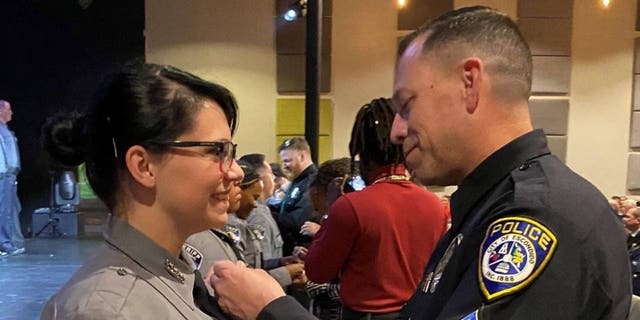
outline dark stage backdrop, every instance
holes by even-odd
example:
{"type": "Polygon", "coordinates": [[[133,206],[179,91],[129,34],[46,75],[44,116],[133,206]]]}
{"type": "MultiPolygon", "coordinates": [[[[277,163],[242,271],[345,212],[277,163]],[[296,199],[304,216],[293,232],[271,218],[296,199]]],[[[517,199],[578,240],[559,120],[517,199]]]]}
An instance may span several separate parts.
{"type": "Polygon", "coordinates": [[[92,100],[93,95],[104,75],[113,71],[130,59],[144,59],[144,0],[1,0],[0,8],[0,98],[11,102],[14,113],[13,121],[8,124],[18,137],[23,167],[18,179],[18,192],[22,203],[21,222],[25,236],[30,234],[31,215],[34,209],[49,206],[49,171],[51,166],[40,144],[40,128],[46,117],[56,112],[76,110],[84,111],[92,100]]]}

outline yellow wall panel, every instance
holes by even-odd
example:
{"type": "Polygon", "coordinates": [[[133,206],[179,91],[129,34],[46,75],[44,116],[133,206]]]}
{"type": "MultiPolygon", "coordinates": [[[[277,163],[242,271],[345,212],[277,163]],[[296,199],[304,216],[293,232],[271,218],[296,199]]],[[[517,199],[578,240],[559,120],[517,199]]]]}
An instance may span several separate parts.
{"type": "MultiPolygon", "coordinates": [[[[305,108],[304,99],[277,99],[276,124],[276,135],[304,135],[305,108]]],[[[329,99],[320,99],[320,128],[319,126],[320,135],[331,135],[333,127],[333,102],[329,99]]]]}
{"type": "MultiPolygon", "coordinates": [[[[304,99],[277,99],[276,118],[276,149],[285,140],[297,136],[304,137],[305,122],[304,107],[304,99]]],[[[318,158],[321,163],[332,158],[332,142],[333,120],[333,102],[329,99],[320,99],[320,132],[318,150],[318,158]]]]}

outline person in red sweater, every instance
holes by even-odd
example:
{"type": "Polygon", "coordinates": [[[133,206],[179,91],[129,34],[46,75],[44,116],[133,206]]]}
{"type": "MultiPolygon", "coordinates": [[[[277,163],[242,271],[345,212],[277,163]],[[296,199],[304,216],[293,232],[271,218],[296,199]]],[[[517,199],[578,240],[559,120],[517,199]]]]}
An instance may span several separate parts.
{"type": "Polygon", "coordinates": [[[446,219],[439,198],[434,194],[411,182],[402,163],[403,159],[400,146],[390,144],[389,135],[394,115],[389,100],[381,98],[372,101],[361,108],[356,118],[349,147],[353,164],[359,156],[359,169],[368,186],[361,191],[348,193],[342,196],[331,206],[327,217],[314,239],[305,259],[305,269],[309,279],[317,283],[324,283],[340,276],[340,295],[343,305],[343,319],[395,319],[405,302],[410,298],[422,277],[422,272],[438,240],[446,232],[446,219]]]}

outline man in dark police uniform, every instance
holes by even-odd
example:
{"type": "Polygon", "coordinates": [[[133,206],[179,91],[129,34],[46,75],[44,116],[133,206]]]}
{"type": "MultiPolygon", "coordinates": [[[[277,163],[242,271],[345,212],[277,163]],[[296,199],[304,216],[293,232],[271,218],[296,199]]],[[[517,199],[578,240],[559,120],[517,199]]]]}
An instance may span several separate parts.
{"type": "MultiPolygon", "coordinates": [[[[452,227],[439,243],[425,270],[424,278],[401,314],[406,319],[625,319],[630,310],[631,292],[630,271],[624,231],[621,224],[597,189],[550,154],[544,132],[532,128],[528,106],[531,87],[531,53],[516,24],[505,15],[485,7],[470,7],[448,12],[404,39],[399,48],[394,81],[394,101],[396,112],[391,138],[402,145],[406,165],[416,179],[426,185],[459,185],[451,200],[452,227]]],[[[277,284],[265,276],[228,263],[217,264],[213,282],[222,306],[243,318],[274,319],[307,319],[277,288],[277,284]],[[261,309],[267,304],[287,308],[276,310],[261,309]],[[260,287],[260,294],[237,288],[260,287]],[[241,301],[251,296],[252,305],[241,301]]]]}
{"type": "Polygon", "coordinates": [[[489,8],[473,7],[449,12],[405,38],[399,48],[394,87],[394,100],[397,111],[391,137],[403,145],[406,164],[416,179],[427,185],[459,185],[451,200],[452,228],[439,243],[426,268],[423,280],[403,311],[403,319],[623,319],[629,311],[631,289],[624,234],[621,225],[598,190],[551,155],[543,131],[532,129],[528,108],[531,85],[531,56],[529,48],[515,24],[506,16],[489,8]]]}

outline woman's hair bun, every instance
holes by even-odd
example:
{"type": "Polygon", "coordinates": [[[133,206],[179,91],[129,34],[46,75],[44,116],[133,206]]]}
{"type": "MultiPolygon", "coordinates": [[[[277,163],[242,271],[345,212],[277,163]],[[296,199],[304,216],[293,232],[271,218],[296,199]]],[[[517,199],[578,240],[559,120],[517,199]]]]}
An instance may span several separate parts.
{"type": "Polygon", "coordinates": [[[86,117],[78,112],[71,112],[73,113],[58,114],[51,116],[46,119],[42,129],[42,141],[44,149],[48,152],[52,159],[58,162],[59,166],[74,167],[82,164],[85,160],[86,143],[84,126],[86,121],[86,117]]]}

